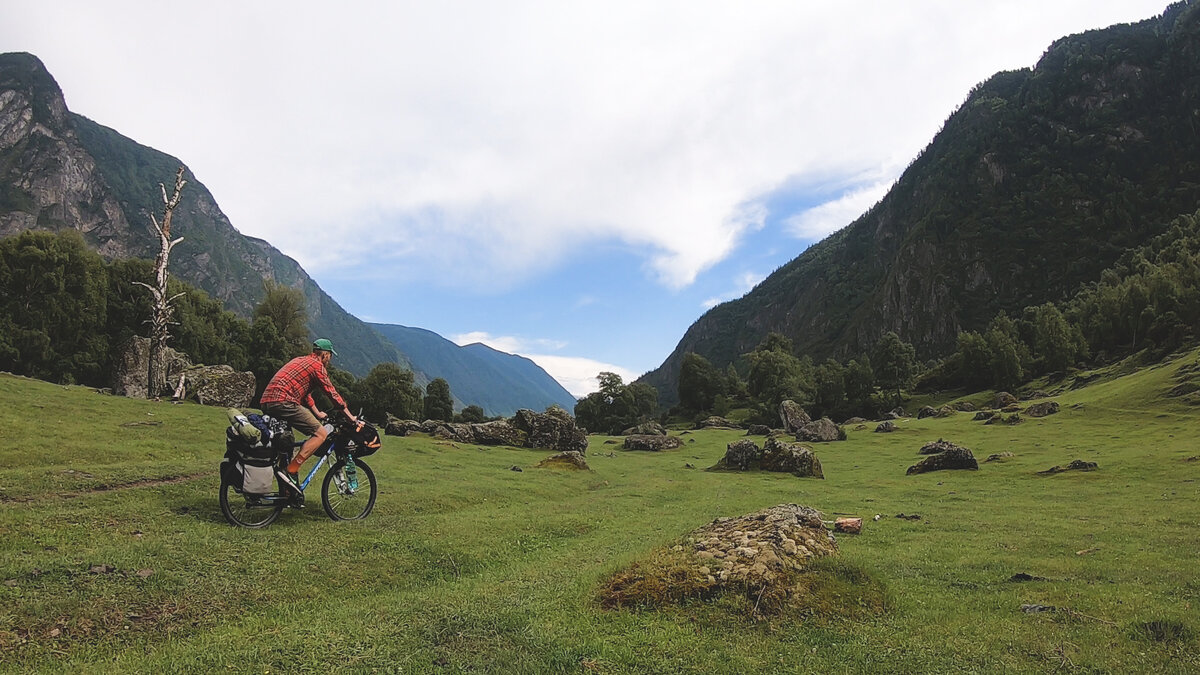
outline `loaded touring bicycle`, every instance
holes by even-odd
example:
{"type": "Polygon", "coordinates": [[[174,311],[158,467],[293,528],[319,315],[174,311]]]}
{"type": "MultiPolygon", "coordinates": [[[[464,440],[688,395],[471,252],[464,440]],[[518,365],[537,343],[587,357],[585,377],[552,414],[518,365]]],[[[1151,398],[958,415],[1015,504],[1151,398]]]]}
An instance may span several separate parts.
{"type": "Polygon", "coordinates": [[[305,490],[323,466],[329,466],[321,482],[321,503],[326,513],[334,520],[355,520],[364,518],[372,511],[377,495],[377,484],[373,471],[362,458],[375,453],[382,444],[376,428],[364,421],[354,422],[339,414],[332,416],[328,437],[314,455],[318,460],[298,485],[287,475],[287,466],[300,443],[295,442],[291,430],[283,421],[257,414],[244,415],[238,409],[228,409],[230,424],[226,431],[226,453],[221,463],[219,500],[222,514],[233,525],[250,528],[264,527],[272,523],[285,508],[303,508],[305,490]]]}

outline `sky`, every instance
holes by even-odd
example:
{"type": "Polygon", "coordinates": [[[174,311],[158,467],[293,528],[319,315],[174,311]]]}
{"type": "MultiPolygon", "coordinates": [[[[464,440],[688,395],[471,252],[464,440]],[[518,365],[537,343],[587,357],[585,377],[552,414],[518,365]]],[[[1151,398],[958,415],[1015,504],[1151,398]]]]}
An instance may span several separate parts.
{"type": "Polygon", "coordinates": [[[267,240],[298,261],[341,306],[364,320],[427,328],[463,345],[475,341],[532,358],[577,397],[596,389],[595,374],[611,370],[629,381],[661,364],[695,320],[718,302],[736,299],[807,247],[848,224],[878,200],[976,85],[999,71],[1030,68],[1057,37],[1161,14],[1168,0],[996,0],[676,2],[447,1],[340,2],[214,0],[202,3],[72,0],[7,0],[0,5],[0,51],[27,51],[39,57],[63,89],[69,109],[186,162],[240,232],[267,240]]]}

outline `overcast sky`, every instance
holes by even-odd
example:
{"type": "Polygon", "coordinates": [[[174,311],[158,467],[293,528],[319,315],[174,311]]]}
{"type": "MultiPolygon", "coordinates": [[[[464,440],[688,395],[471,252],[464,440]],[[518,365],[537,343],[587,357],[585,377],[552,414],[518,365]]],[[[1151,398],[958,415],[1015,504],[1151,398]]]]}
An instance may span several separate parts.
{"type": "Polygon", "coordinates": [[[263,238],[294,258],[345,308],[364,319],[427,328],[462,343],[476,340],[532,358],[578,396],[594,388],[596,372],[610,369],[629,380],[661,363],[691,323],[716,302],[739,297],[770,272],[874,204],[976,84],[998,71],[1032,67],[1050,42],[1065,35],[1160,14],[1167,0],[1062,0],[858,2],[332,2],[216,1],[197,3],[6,0],[0,7],[0,51],[27,51],[39,56],[63,88],[69,109],[185,161],[241,232],[263,238]]]}

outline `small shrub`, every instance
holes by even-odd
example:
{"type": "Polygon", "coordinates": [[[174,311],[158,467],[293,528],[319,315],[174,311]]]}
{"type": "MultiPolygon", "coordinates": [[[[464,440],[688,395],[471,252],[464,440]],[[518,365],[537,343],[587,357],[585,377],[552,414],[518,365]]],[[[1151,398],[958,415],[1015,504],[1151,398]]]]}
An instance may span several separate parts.
{"type": "Polygon", "coordinates": [[[1195,632],[1186,624],[1180,621],[1172,619],[1158,619],[1131,624],[1129,634],[1132,639],[1139,640],[1145,640],[1160,643],[1170,643],[1189,642],[1195,639],[1195,632]]]}

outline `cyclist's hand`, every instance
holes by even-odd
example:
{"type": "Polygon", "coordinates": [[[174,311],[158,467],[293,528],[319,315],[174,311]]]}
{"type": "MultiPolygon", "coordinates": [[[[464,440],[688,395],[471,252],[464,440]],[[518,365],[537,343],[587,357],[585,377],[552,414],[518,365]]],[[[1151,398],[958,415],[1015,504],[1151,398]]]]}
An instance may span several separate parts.
{"type": "Polygon", "coordinates": [[[346,417],[350,422],[354,423],[358,422],[357,418],[348,410],[350,409],[344,409],[344,413],[346,417]]]}
{"type": "Polygon", "coordinates": [[[320,410],[318,410],[314,413],[317,418],[317,419],[322,420],[326,419],[328,417],[326,413],[320,410]]]}

